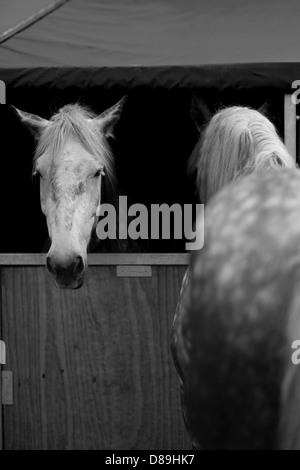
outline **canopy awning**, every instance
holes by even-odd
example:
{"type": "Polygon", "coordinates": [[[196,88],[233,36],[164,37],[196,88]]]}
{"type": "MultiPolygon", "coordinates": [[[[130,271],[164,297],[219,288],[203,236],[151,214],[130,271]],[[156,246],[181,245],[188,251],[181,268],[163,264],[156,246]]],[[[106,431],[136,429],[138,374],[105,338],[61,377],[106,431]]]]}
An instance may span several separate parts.
{"type": "Polygon", "coordinates": [[[169,87],[212,88],[240,88],[265,87],[289,89],[292,82],[300,77],[299,27],[300,11],[300,0],[255,0],[246,3],[239,0],[71,0],[8,39],[0,45],[0,78],[13,87],[26,83],[31,86],[55,86],[62,87],[73,86],[84,88],[87,84],[108,87],[118,83],[129,88],[140,85],[169,87]]]}

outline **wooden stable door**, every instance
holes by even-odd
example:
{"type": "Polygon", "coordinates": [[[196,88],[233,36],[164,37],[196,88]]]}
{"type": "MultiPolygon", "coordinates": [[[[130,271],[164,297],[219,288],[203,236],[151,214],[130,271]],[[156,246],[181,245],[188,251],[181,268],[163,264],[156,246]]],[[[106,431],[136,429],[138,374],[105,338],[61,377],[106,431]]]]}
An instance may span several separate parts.
{"type": "Polygon", "coordinates": [[[186,266],[150,266],[152,277],[126,277],[126,269],[120,271],[125,277],[116,276],[117,266],[89,266],[85,285],[78,291],[60,290],[54,286],[44,266],[31,266],[5,266],[1,267],[2,337],[7,347],[7,363],[4,370],[13,372],[13,405],[3,407],[3,449],[137,449],[180,450],[192,448],[184,427],[181,413],[178,380],[171,358],[169,346],[170,331],[182,280],[186,266]]]}

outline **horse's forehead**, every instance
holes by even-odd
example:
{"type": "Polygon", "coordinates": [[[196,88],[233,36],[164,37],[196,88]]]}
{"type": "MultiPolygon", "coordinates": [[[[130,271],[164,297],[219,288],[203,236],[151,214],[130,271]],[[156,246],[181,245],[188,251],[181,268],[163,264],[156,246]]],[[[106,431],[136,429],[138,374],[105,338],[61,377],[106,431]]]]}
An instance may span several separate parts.
{"type": "Polygon", "coordinates": [[[60,156],[58,156],[57,160],[60,161],[64,162],[65,160],[74,162],[87,161],[95,161],[98,159],[90,153],[78,142],[72,139],[71,139],[62,147],[60,156]]]}
{"type": "Polygon", "coordinates": [[[59,154],[52,155],[46,151],[38,160],[38,165],[49,169],[50,173],[56,173],[60,171],[70,170],[75,173],[75,175],[79,176],[85,172],[86,168],[96,165],[98,162],[97,158],[89,153],[80,143],[74,141],[70,141],[60,150],[59,154]]]}

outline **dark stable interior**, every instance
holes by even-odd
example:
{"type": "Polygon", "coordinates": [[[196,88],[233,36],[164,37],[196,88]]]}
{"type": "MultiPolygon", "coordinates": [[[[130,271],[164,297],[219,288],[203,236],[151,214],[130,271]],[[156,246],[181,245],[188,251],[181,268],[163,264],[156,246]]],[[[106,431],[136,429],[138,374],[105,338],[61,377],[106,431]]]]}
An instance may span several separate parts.
{"type": "MultiPolygon", "coordinates": [[[[283,93],[262,89],[243,91],[239,90],[213,91],[197,89],[174,89],[138,87],[128,90],[115,87],[108,90],[92,87],[83,91],[72,87],[66,89],[37,87],[33,88],[28,85],[7,90],[7,105],[0,106],[1,149],[1,183],[0,187],[1,217],[0,253],[41,253],[47,238],[47,230],[45,218],[40,209],[38,184],[33,181],[31,176],[35,142],[29,131],[22,126],[14,112],[8,105],[12,104],[22,110],[48,118],[63,105],[79,101],[100,113],[117,102],[124,94],[128,97],[123,109],[121,117],[115,128],[115,139],[110,143],[116,163],[116,174],[120,193],[128,196],[128,203],[142,203],[148,206],[152,203],[182,204],[196,203],[194,180],[186,175],[186,163],[199,136],[190,114],[191,102],[195,94],[205,100],[213,113],[221,107],[236,104],[246,105],[257,108],[266,103],[268,117],[272,120],[282,137],[284,107],[283,93]]],[[[149,252],[180,253],[185,252],[185,240],[176,240],[140,240],[136,251],[149,252]]],[[[118,248],[107,248],[107,242],[104,251],[119,251],[118,248]]]]}

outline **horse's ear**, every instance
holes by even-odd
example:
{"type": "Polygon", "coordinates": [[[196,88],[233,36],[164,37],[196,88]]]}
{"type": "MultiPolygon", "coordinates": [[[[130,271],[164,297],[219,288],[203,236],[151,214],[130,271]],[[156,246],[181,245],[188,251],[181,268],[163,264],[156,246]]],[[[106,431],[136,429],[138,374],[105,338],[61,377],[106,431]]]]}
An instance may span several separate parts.
{"type": "Polygon", "coordinates": [[[113,106],[106,110],[101,114],[92,120],[100,125],[101,130],[107,138],[109,137],[113,137],[113,129],[120,117],[123,106],[128,96],[124,96],[120,101],[113,106]]]}
{"type": "Polygon", "coordinates": [[[195,95],[194,95],[192,99],[191,105],[190,112],[191,117],[197,128],[199,132],[202,130],[203,126],[207,124],[210,120],[212,116],[211,112],[206,102],[201,98],[195,95]]]}
{"type": "Polygon", "coordinates": [[[267,116],[269,113],[269,109],[270,107],[268,102],[266,102],[261,106],[259,107],[258,111],[265,116],[267,116]]]}
{"type": "Polygon", "coordinates": [[[34,136],[43,129],[49,124],[49,121],[36,115],[26,112],[22,111],[11,105],[11,107],[18,116],[21,121],[31,132],[34,136]]]}

